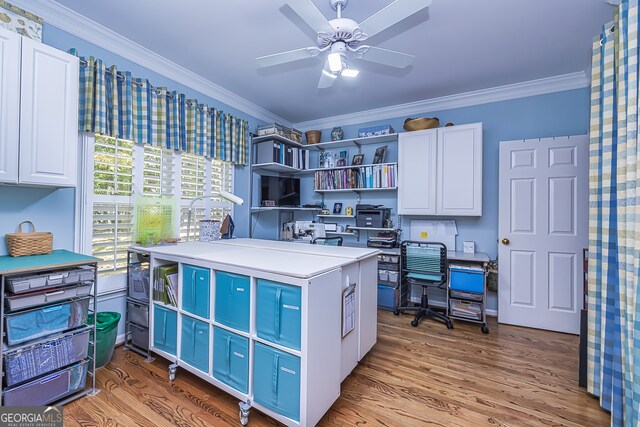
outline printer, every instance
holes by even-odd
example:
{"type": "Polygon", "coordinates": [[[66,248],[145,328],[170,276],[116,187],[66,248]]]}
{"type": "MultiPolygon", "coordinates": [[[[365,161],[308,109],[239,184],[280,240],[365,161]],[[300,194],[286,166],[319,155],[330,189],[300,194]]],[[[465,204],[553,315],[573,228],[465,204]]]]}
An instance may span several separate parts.
{"type": "Polygon", "coordinates": [[[361,227],[384,228],[385,223],[390,216],[391,208],[386,208],[381,205],[361,204],[356,204],[356,226],[361,227]]]}

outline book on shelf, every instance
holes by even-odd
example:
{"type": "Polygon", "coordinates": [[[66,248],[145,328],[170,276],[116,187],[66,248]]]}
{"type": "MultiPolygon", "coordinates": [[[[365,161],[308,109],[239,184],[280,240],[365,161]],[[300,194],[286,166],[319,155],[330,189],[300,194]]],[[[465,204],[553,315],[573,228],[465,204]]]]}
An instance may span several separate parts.
{"type": "Polygon", "coordinates": [[[256,144],[256,159],[255,164],[273,163],[277,163],[299,169],[309,169],[310,152],[307,150],[291,146],[284,143],[272,140],[268,140],[256,144]]]}
{"type": "Polygon", "coordinates": [[[157,301],[169,305],[177,306],[178,276],[178,266],[174,264],[171,265],[159,266],[154,269],[153,296],[154,301],[157,301]]]}
{"type": "Polygon", "coordinates": [[[379,164],[345,169],[338,169],[315,171],[315,190],[336,190],[351,189],[384,188],[392,188],[396,187],[397,173],[397,164],[379,164]]]}

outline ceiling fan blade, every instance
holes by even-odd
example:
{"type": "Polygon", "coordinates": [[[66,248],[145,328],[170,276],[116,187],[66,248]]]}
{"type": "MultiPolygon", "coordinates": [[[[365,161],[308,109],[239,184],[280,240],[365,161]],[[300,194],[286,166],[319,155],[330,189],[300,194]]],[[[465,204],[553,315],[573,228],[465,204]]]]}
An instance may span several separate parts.
{"type": "Polygon", "coordinates": [[[369,38],[410,16],[429,6],[433,0],[397,0],[392,3],[367,19],[360,24],[360,28],[369,38]]]}
{"type": "Polygon", "coordinates": [[[314,47],[307,47],[309,48],[304,48],[260,57],[256,58],[257,63],[259,67],[268,67],[296,61],[319,55],[319,50],[314,47]]]}
{"type": "Polygon", "coordinates": [[[329,88],[334,84],[337,79],[336,75],[332,74],[329,68],[328,61],[327,62],[321,73],[320,79],[318,85],[319,89],[329,88]]]}
{"type": "Polygon", "coordinates": [[[363,53],[358,52],[358,58],[366,61],[373,62],[397,68],[404,68],[412,64],[412,63],[416,56],[390,50],[374,47],[368,47],[367,45],[366,50],[362,50],[363,53]]]}
{"type": "Polygon", "coordinates": [[[286,2],[294,11],[298,15],[317,33],[325,33],[333,31],[333,29],[325,17],[310,0],[287,0],[286,2]]]}

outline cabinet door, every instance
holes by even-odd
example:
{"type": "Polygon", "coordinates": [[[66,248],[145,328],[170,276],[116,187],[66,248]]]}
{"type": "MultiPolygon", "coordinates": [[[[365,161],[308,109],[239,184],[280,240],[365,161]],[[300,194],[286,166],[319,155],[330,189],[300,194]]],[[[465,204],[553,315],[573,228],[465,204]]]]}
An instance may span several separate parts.
{"type": "Polygon", "coordinates": [[[438,129],[438,141],[437,214],[451,216],[481,216],[482,209],[482,123],[448,127],[438,129]]]}
{"type": "Polygon", "coordinates": [[[398,214],[405,215],[436,215],[436,171],[437,129],[420,131],[400,133],[398,142],[399,146],[398,169],[398,214]]]}
{"type": "Polygon", "coordinates": [[[257,289],[256,328],[258,337],[291,348],[300,350],[301,346],[301,291],[300,287],[259,279],[257,289]]]}
{"type": "Polygon", "coordinates": [[[0,182],[18,183],[18,155],[19,133],[20,87],[20,61],[21,37],[16,33],[6,30],[0,30],[0,182]]]}
{"type": "Polygon", "coordinates": [[[77,186],[78,155],[78,113],[79,67],[78,58],[36,41],[23,37],[22,44],[22,66],[19,171],[19,183],[70,187],[77,186]]]}
{"type": "Polygon", "coordinates": [[[209,369],[209,325],[199,320],[191,318],[187,316],[182,316],[181,341],[181,348],[180,359],[200,370],[208,373],[209,369]]]}
{"type": "Polygon", "coordinates": [[[249,332],[250,296],[250,282],[249,277],[235,274],[216,271],[215,300],[215,320],[225,325],[242,331],[249,332]]]}
{"type": "Polygon", "coordinates": [[[182,309],[188,312],[203,318],[209,318],[210,290],[209,269],[184,264],[183,269],[182,296],[182,309]]]}

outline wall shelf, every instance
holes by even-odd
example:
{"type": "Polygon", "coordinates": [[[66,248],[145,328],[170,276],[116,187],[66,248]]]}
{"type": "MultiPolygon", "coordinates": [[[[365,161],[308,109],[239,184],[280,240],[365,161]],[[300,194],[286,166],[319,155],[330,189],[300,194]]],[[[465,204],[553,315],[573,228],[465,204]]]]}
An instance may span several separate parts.
{"type": "Polygon", "coordinates": [[[384,188],[362,188],[340,189],[333,189],[317,190],[319,189],[313,190],[318,193],[343,192],[352,192],[359,193],[365,191],[393,191],[397,190],[397,187],[388,187],[384,188]]]}
{"type": "Polygon", "coordinates": [[[251,139],[253,144],[259,143],[264,141],[273,140],[280,142],[303,149],[308,148],[308,146],[289,139],[276,134],[268,135],[256,136],[251,139]]]}
{"type": "Polygon", "coordinates": [[[346,215],[332,214],[328,214],[324,215],[322,214],[318,214],[320,215],[316,215],[320,218],[355,218],[355,215],[346,215]]]}
{"type": "Polygon", "coordinates": [[[356,234],[355,233],[347,232],[335,232],[325,231],[325,234],[330,235],[348,236],[356,236],[356,234]]]}
{"type": "Polygon", "coordinates": [[[351,169],[364,167],[379,166],[397,165],[397,162],[391,162],[387,163],[369,164],[356,165],[336,167],[326,168],[318,168],[308,169],[303,172],[312,172],[314,173],[320,171],[340,170],[347,169],[351,169]]]}
{"type": "Polygon", "coordinates": [[[332,141],[303,146],[307,149],[313,151],[322,151],[330,149],[334,149],[348,147],[358,147],[364,145],[392,142],[397,142],[398,136],[397,132],[392,134],[377,136],[357,138],[348,139],[337,141],[332,141]]]}
{"type": "Polygon", "coordinates": [[[300,169],[290,166],[279,163],[272,162],[274,163],[266,163],[256,164],[252,165],[253,171],[268,171],[280,173],[299,174],[314,173],[316,169],[300,169]]]}
{"type": "Polygon", "coordinates": [[[347,228],[350,230],[356,230],[361,231],[359,230],[379,231],[398,231],[401,229],[393,228],[384,228],[366,227],[348,226],[347,228]]]}
{"type": "Polygon", "coordinates": [[[292,207],[275,207],[260,206],[256,207],[251,207],[251,211],[253,212],[272,211],[319,211],[323,208],[317,207],[319,208],[314,208],[292,207]]]}

